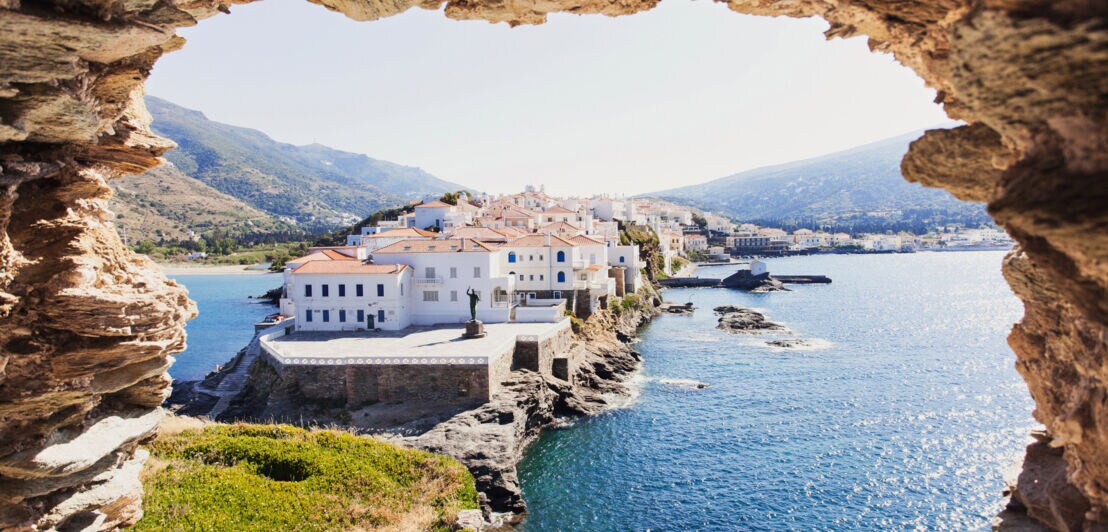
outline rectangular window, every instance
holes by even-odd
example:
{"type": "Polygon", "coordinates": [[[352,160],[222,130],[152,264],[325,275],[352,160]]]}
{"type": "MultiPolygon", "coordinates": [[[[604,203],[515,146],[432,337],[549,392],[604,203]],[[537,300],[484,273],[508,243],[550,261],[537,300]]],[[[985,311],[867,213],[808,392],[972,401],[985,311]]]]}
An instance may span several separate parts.
{"type": "Polygon", "coordinates": [[[344,309],[340,309],[339,312],[339,322],[341,323],[345,323],[346,321],[346,312],[344,309]]]}
{"type": "Polygon", "coordinates": [[[525,276],[522,274],[519,275],[519,280],[522,281],[526,280],[525,279],[525,276]]]}
{"type": "Polygon", "coordinates": [[[450,267],[450,278],[457,278],[457,268],[455,267],[450,267]]]}
{"type": "Polygon", "coordinates": [[[325,322],[329,322],[329,310],[323,310],[322,313],[322,321],[325,322]]]}
{"type": "Polygon", "coordinates": [[[553,294],[553,298],[556,299],[561,299],[562,297],[562,293],[559,291],[554,291],[553,294]]]}
{"type": "Polygon", "coordinates": [[[455,289],[450,292],[450,301],[453,302],[457,302],[458,300],[458,293],[455,289]]]}
{"type": "Polygon", "coordinates": [[[430,279],[436,277],[435,272],[436,274],[436,271],[434,267],[425,267],[425,278],[430,279]]]}
{"type": "Polygon", "coordinates": [[[365,321],[365,311],[360,309],[356,311],[356,316],[358,324],[359,323],[364,323],[365,321]]]}
{"type": "Polygon", "coordinates": [[[383,310],[378,310],[377,315],[377,321],[378,323],[382,323],[386,321],[385,318],[385,311],[383,310]]]}
{"type": "Polygon", "coordinates": [[[481,270],[480,266],[476,266],[475,268],[474,266],[474,278],[481,278],[481,270]]]}
{"type": "Polygon", "coordinates": [[[540,274],[539,279],[541,281],[545,280],[544,279],[544,275],[542,274],[540,274]]]}
{"type": "Polygon", "coordinates": [[[313,311],[309,309],[310,310],[306,310],[305,315],[305,321],[308,322],[312,322],[313,320],[313,311]]]}
{"type": "Polygon", "coordinates": [[[380,297],[384,297],[384,284],[377,284],[377,290],[376,288],[377,296],[380,297]]]}
{"type": "Polygon", "coordinates": [[[322,285],[321,286],[321,297],[328,297],[329,295],[329,286],[328,284],[324,284],[322,285]]]}
{"type": "Polygon", "coordinates": [[[439,300],[438,295],[438,291],[433,291],[429,290],[427,291],[423,291],[423,302],[436,302],[439,300]]]}
{"type": "Polygon", "coordinates": [[[357,297],[363,297],[364,293],[363,286],[363,284],[356,284],[355,288],[356,296],[357,297]]]}
{"type": "Polygon", "coordinates": [[[308,284],[304,286],[304,296],[307,297],[312,297],[312,285],[308,284]]]}
{"type": "Polygon", "coordinates": [[[341,297],[345,297],[346,293],[346,291],[345,284],[339,284],[338,287],[338,296],[341,297]]]}
{"type": "Polygon", "coordinates": [[[529,280],[532,281],[534,280],[534,275],[532,274],[533,275],[529,275],[529,280]]]}

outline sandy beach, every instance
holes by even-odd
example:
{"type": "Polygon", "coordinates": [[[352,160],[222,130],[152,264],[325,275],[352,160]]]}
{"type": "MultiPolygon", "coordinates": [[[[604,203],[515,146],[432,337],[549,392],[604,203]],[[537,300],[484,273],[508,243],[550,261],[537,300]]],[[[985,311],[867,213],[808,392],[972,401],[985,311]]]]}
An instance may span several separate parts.
{"type": "Polygon", "coordinates": [[[201,265],[179,264],[163,264],[159,263],[159,265],[165,275],[169,276],[186,275],[220,275],[235,274],[258,275],[275,273],[265,269],[248,269],[250,266],[236,265],[201,265]]]}

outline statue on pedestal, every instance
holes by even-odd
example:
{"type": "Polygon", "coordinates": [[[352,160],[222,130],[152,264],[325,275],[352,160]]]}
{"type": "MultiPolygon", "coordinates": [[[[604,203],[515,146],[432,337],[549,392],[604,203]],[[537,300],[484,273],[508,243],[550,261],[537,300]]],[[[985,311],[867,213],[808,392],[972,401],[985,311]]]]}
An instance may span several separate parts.
{"type": "Polygon", "coordinates": [[[484,328],[483,323],[476,318],[476,312],[477,304],[480,300],[479,293],[471,288],[467,289],[466,294],[469,298],[471,318],[466,324],[466,328],[463,337],[468,338],[480,338],[486,335],[484,328]]]}
{"type": "Polygon", "coordinates": [[[471,321],[476,321],[476,310],[477,304],[480,300],[479,294],[474,290],[470,287],[465,294],[469,297],[470,305],[471,317],[471,321]]]}

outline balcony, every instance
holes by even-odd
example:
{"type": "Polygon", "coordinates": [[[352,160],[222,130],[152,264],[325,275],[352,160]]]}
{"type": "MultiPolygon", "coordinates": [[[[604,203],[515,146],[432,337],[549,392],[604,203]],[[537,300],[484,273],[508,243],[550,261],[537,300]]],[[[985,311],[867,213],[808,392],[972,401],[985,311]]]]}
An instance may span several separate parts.
{"type": "Polygon", "coordinates": [[[414,277],[413,280],[413,284],[417,286],[437,286],[443,284],[443,277],[414,277]]]}

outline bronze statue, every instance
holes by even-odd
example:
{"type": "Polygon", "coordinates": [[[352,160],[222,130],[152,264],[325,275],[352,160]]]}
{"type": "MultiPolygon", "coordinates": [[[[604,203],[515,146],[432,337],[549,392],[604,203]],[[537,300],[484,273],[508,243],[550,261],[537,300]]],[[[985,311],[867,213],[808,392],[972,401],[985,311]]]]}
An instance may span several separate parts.
{"type": "Polygon", "coordinates": [[[480,300],[478,292],[469,287],[467,290],[466,294],[469,298],[470,302],[470,308],[472,321],[476,321],[476,310],[477,304],[480,300]]]}

